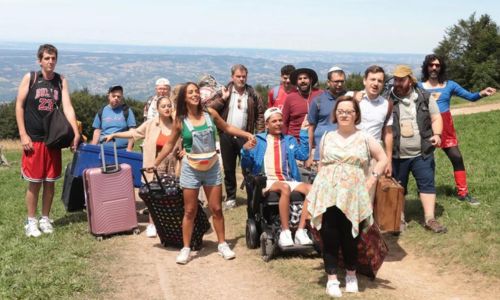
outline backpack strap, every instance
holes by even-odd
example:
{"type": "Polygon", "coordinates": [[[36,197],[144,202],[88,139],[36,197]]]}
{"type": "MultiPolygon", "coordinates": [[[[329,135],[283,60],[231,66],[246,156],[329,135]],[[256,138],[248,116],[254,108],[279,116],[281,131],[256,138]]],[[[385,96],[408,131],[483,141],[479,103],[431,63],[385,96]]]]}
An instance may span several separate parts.
{"type": "Polygon", "coordinates": [[[387,100],[388,102],[388,107],[385,120],[384,121],[383,128],[385,128],[392,113],[393,108],[393,104],[394,106],[392,99],[391,101],[389,96],[387,100]]]}
{"type": "Polygon", "coordinates": [[[275,102],[279,95],[280,85],[276,86],[273,89],[273,102],[275,102]]]}

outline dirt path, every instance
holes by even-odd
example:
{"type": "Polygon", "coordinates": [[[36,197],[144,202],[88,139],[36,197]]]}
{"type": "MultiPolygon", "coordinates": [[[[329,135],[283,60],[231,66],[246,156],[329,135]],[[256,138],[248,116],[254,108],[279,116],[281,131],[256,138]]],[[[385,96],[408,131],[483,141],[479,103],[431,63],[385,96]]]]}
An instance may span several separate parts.
{"type": "MultiPolygon", "coordinates": [[[[174,264],[178,249],[161,247],[158,239],[149,239],[142,233],[138,236],[118,236],[104,242],[107,249],[114,252],[117,258],[109,267],[111,283],[107,285],[116,287],[103,298],[120,299],[294,299],[293,287],[267,264],[261,262],[258,250],[248,250],[245,245],[243,219],[238,228],[227,226],[227,238],[237,255],[236,260],[224,261],[216,252],[216,239],[214,231],[204,237],[204,249],[195,254],[195,258],[186,265],[182,266],[174,264]]],[[[460,267],[447,266],[442,268],[431,260],[418,256],[407,250],[406,245],[394,237],[388,235],[387,240],[390,249],[390,253],[379,272],[376,281],[371,281],[360,275],[360,294],[350,298],[377,299],[495,299],[500,292],[500,281],[469,272],[460,267]]],[[[312,288],[324,291],[324,282],[321,259],[317,258],[303,262],[305,269],[318,278],[312,281],[312,288]]],[[[500,109],[500,102],[485,105],[452,109],[453,116],[500,109]]],[[[142,218],[143,229],[146,224],[142,218]]]]}

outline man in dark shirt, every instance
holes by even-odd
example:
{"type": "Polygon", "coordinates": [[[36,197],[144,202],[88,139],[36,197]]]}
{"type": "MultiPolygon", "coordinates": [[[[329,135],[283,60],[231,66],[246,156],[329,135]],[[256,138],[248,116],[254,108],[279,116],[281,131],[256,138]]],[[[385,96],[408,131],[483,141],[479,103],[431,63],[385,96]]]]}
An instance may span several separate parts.
{"type": "Polygon", "coordinates": [[[44,142],[45,133],[43,125],[43,118],[53,110],[61,106],[67,119],[71,125],[75,136],[71,148],[74,152],[78,144],[80,137],[76,121],[75,113],[70,99],[67,79],[55,71],[57,60],[57,50],[53,45],[46,44],[39,46],[38,55],[38,62],[41,68],[39,72],[26,73],[20,84],[16,101],[16,118],[21,142],[23,149],[21,170],[23,178],[29,182],[25,198],[28,216],[25,225],[25,235],[37,237],[44,233],[49,234],[53,232],[52,221],[48,219],[54,194],[54,184],[61,174],[61,149],[47,147],[44,142]],[[39,222],[36,218],[36,214],[39,192],[43,185],[42,200],[42,215],[39,222]]]}

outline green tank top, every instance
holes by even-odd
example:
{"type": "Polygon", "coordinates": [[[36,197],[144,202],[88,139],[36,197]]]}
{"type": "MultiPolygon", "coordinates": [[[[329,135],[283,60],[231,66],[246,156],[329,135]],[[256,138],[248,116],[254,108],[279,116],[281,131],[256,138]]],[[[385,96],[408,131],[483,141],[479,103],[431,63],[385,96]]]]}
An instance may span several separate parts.
{"type": "MultiPolygon", "coordinates": [[[[183,122],[182,130],[181,134],[183,139],[182,145],[183,143],[183,147],[186,151],[186,153],[190,153],[191,152],[192,144],[192,134],[191,132],[183,122]]],[[[193,126],[194,130],[197,131],[201,131],[208,128],[207,122],[205,120],[205,123],[199,126],[193,126]]],[[[217,130],[215,124],[211,118],[212,124],[212,129],[214,133],[213,138],[214,136],[214,141],[216,140],[216,136],[217,130]]]]}

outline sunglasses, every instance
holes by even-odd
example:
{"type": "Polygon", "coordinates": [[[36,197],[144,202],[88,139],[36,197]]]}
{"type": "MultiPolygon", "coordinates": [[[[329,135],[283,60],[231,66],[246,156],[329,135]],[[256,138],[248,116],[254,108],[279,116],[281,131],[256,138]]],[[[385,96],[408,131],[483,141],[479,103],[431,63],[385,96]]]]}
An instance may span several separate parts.
{"type": "Polygon", "coordinates": [[[242,108],[242,98],[238,98],[237,107],[240,111],[242,108]]]}

